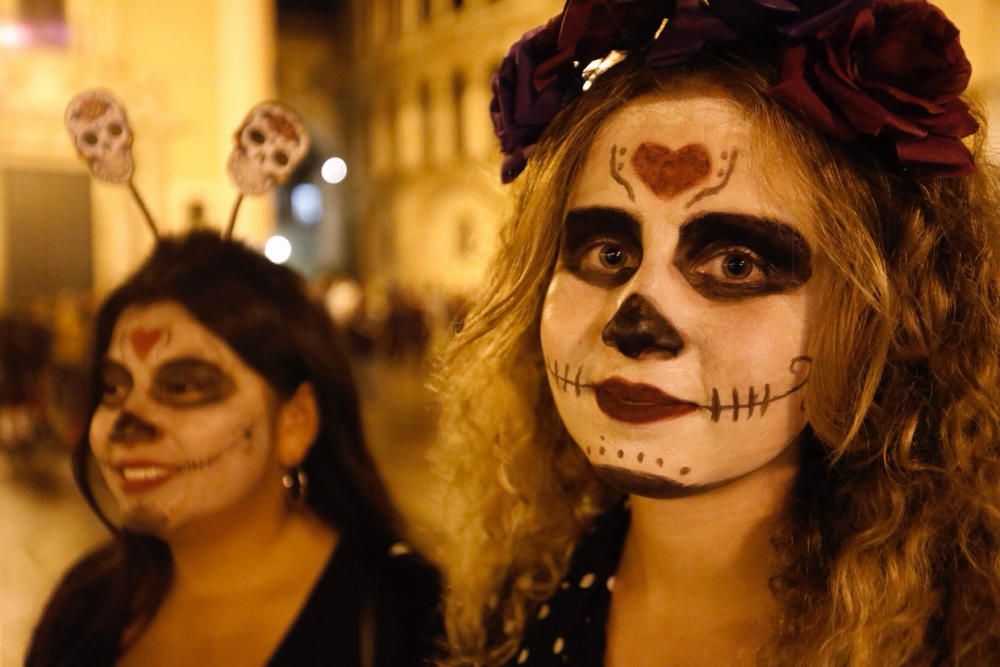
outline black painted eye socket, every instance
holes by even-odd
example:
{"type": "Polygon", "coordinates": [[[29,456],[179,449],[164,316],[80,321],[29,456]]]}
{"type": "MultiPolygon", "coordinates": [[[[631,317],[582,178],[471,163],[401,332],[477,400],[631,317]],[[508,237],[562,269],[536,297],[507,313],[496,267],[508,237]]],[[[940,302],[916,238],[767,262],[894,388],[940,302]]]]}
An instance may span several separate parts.
{"type": "Polygon", "coordinates": [[[194,407],[222,401],[236,391],[231,377],[216,365],[205,360],[190,358],[180,358],[165,363],[156,371],[150,390],[151,396],[160,403],[176,407],[194,407]]]}
{"type": "Polygon", "coordinates": [[[108,126],[108,131],[111,135],[116,137],[122,134],[123,130],[122,126],[117,123],[113,123],[108,126]]]}
{"type": "Polygon", "coordinates": [[[571,210],[566,215],[560,256],[564,268],[585,282],[598,287],[609,289],[625,284],[637,271],[643,258],[639,221],[629,213],[618,209],[603,207],[585,207],[571,210]]]}
{"type": "Polygon", "coordinates": [[[98,138],[95,132],[87,132],[82,135],[82,139],[85,144],[92,146],[98,144],[98,138]]]}
{"type": "Polygon", "coordinates": [[[273,155],[274,162],[281,166],[286,166],[289,162],[289,158],[284,152],[280,151],[276,151],[273,155]]]}
{"type": "Polygon", "coordinates": [[[737,213],[705,212],[681,225],[678,244],[673,262],[695,289],[709,299],[734,300],[786,292],[803,285],[811,276],[811,249],[802,234],[791,224],[737,213]]]}
{"type": "Polygon", "coordinates": [[[267,140],[264,134],[258,130],[252,129],[249,133],[249,137],[252,142],[259,145],[264,143],[267,140]]]}

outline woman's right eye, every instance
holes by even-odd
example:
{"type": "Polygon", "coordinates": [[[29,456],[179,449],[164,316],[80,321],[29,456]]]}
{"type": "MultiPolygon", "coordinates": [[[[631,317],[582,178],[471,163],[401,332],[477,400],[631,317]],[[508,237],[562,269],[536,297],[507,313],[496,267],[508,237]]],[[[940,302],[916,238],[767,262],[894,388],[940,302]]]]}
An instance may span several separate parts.
{"type": "Polygon", "coordinates": [[[121,384],[104,381],[101,387],[101,403],[108,407],[118,407],[123,404],[130,388],[121,384]]]}
{"type": "Polygon", "coordinates": [[[100,385],[100,403],[107,407],[118,407],[123,404],[132,388],[132,379],[127,370],[116,364],[110,362],[101,370],[100,385]]]}
{"type": "Polygon", "coordinates": [[[626,244],[612,240],[604,240],[593,244],[584,249],[580,261],[580,270],[586,274],[594,274],[613,275],[625,271],[633,271],[639,267],[640,257],[626,244]]]}

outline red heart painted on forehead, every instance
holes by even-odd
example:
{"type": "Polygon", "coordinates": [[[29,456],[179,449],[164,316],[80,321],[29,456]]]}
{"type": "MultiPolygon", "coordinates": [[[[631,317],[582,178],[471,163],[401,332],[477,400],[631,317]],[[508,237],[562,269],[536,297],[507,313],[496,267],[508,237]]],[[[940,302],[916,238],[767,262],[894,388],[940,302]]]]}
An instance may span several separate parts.
{"type": "Polygon", "coordinates": [[[634,152],[631,159],[632,166],[643,182],[659,197],[665,199],[673,198],[707,178],[711,171],[711,162],[708,152],[702,144],[688,144],[675,151],[661,144],[644,142],[634,152]]]}
{"type": "Polygon", "coordinates": [[[131,331],[129,336],[131,344],[135,352],[140,359],[144,360],[151,350],[165,333],[163,329],[146,329],[138,327],[131,331]]]}

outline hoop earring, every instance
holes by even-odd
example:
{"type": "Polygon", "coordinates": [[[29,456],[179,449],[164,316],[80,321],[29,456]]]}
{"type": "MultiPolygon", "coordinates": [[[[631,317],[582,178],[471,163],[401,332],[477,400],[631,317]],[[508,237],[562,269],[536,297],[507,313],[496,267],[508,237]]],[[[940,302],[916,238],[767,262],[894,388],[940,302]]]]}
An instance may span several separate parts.
{"type": "Polygon", "coordinates": [[[308,488],[308,478],[306,472],[297,465],[285,471],[282,477],[282,484],[286,491],[286,495],[290,506],[295,509],[302,509],[306,504],[308,488]]]}

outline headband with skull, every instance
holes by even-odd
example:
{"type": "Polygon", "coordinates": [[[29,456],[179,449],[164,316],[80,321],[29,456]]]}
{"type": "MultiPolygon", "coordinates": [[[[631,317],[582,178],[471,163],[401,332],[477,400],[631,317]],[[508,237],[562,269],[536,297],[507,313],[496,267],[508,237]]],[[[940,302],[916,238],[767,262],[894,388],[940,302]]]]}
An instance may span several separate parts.
{"type": "MultiPolygon", "coordinates": [[[[309,137],[299,116],[292,108],[278,102],[263,102],[252,108],[235,134],[235,145],[228,161],[228,173],[239,190],[226,231],[226,237],[231,236],[243,196],[262,194],[275,185],[285,182],[308,153],[309,137]]],[[[93,176],[101,181],[127,184],[153,233],[158,236],[157,226],[133,182],[134,162],[132,152],[133,135],[124,107],[110,92],[103,90],[87,90],[75,96],[66,107],[65,122],[79,155],[87,164],[93,176]]]]}

